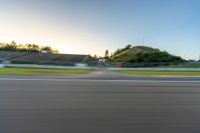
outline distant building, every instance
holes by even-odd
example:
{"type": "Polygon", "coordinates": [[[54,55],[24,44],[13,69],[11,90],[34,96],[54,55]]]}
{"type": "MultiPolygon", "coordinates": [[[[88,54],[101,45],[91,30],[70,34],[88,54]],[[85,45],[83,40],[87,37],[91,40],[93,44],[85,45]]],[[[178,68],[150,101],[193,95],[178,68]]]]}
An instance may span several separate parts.
{"type": "Polygon", "coordinates": [[[41,53],[45,54],[50,53],[46,50],[42,50],[41,53]]]}
{"type": "Polygon", "coordinates": [[[106,60],[107,59],[99,59],[100,62],[104,62],[105,64],[106,60]]]}

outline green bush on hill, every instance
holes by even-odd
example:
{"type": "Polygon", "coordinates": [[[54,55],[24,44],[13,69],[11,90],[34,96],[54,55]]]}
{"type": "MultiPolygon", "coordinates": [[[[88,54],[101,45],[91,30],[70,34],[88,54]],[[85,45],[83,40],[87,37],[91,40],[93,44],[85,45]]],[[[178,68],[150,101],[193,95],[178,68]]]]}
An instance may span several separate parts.
{"type": "Polygon", "coordinates": [[[134,47],[130,47],[125,49],[125,50],[123,49],[119,52],[119,50],[117,50],[118,52],[114,52],[114,54],[110,57],[110,61],[113,62],[133,63],[165,63],[166,65],[166,62],[176,63],[180,63],[186,61],[180,57],[172,55],[165,51],[161,51],[158,49],[156,49],[144,46],[136,46],[134,47]]]}
{"type": "Polygon", "coordinates": [[[137,53],[134,57],[133,55],[133,58],[128,61],[131,62],[138,62],[136,63],[143,62],[183,62],[183,59],[179,57],[171,55],[166,52],[152,52],[148,53],[142,52],[137,53]]]}

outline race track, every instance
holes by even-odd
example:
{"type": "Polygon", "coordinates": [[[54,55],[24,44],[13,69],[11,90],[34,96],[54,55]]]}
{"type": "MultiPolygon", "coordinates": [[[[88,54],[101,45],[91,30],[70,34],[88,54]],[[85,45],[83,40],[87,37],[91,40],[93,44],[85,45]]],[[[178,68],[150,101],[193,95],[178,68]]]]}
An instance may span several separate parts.
{"type": "Polygon", "coordinates": [[[147,77],[129,76],[108,72],[100,71],[86,76],[72,77],[69,78],[63,77],[0,77],[0,133],[200,133],[200,78],[194,78],[186,77],[182,78],[176,77],[147,77]]]}

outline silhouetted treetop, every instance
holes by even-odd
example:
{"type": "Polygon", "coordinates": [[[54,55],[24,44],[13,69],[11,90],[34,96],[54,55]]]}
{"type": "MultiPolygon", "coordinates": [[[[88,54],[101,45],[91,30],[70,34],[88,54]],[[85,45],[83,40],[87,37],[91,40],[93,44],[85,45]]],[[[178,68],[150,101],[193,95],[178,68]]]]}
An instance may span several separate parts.
{"type": "Polygon", "coordinates": [[[21,44],[17,44],[17,43],[13,41],[10,43],[0,43],[0,51],[11,51],[26,52],[39,52],[46,51],[48,53],[53,53],[51,54],[59,53],[57,52],[59,51],[55,50],[49,46],[40,46],[36,44],[23,44],[25,45],[21,44]]]}

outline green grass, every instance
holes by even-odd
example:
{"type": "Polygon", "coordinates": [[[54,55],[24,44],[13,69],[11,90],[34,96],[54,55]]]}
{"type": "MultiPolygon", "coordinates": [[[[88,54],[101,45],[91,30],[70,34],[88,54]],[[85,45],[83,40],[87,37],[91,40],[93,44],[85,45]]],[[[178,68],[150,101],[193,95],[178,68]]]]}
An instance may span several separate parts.
{"type": "Polygon", "coordinates": [[[134,71],[124,70],[120,70],[118,71],[114,71],[116,72],[124,74],[136,75],[151,76],[200,76],[200,71],[195,71],[197,72],[191,71],[193,72],[189,71],[134,71]]]}
{"type": "Polygon", "coordinates": [[[66,69],[68,70],[60,69],[42,69],[26,68],[0,68],[0,76],[64,76],[78,74],[84,74],[92,72],[94,70],[83,70],[77,69],[79,70],[66,69]]]}

